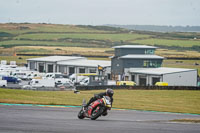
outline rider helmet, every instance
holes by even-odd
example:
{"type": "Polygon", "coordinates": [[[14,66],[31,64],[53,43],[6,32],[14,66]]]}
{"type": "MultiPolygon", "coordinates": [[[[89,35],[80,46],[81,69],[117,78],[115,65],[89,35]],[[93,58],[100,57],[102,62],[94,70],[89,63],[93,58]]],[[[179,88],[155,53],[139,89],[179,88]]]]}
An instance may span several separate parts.
{"type": "Polygon", "coordinates": [[[107,90],[106,88],[106,95],[107,95],[111,97],[113,96],[114,92],[112,89],[108,88],[107,90]]]}

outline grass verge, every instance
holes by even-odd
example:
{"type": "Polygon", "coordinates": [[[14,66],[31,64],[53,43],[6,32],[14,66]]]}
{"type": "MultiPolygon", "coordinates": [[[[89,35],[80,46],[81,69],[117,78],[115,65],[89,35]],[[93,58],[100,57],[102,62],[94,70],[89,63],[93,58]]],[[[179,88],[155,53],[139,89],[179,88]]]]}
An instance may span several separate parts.
{"type": "MultiPolygon", "coordinates": [[[[168,112],[187,113],[200,114],[200,91],[165,90],[115,90],[114,100],[113,107],[118,108],[131,109],[142,110],[157,111],[168,112]]],[[[4,89],[0,89],[0,103],[19,103],[34,104],[57,105],[76,105],[80,106],[83,99],[89,100],[94,94],[102,92],[102,90],[81,91],[80,94],[75,94],[71,91],[40,91],[20,90],[4,89]]]]}

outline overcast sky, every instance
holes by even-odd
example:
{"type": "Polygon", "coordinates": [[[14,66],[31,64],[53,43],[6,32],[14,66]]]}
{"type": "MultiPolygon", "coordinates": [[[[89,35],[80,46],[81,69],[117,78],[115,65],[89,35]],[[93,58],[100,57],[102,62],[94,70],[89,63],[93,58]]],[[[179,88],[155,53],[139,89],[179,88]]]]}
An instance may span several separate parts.
{"type": "Polygon", "coordinates": [[[118,24],[125,25],[129,24],[146,25],[170,25],[175,26],[179,25],[184,26],[188,25],[195,26],[193,25],[200,26],[200,0],[0,0],[0,23],[14,22],[18,23],[22,22],[37,23],[45,23],[68,24],[96,25],[111,24],[118,24]]]}

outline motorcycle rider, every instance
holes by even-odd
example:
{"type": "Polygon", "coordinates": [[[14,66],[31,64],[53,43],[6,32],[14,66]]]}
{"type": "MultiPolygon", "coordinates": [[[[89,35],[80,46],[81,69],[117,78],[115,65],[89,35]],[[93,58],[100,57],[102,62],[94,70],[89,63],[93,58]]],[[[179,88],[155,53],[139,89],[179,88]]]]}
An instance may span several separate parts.
{"type": "MultiPolygon", "coordinates": [[[[107,90],[106,88],[106,92],[98,93],[100,94],[95,94],[94,97],[92,97],[89,101],[84,107],[84,109],[88,109],[87,108],[90,104],[98,99],[103,98],[103,96],[109,96],[111,99],[111,107],[113,102],[113,97],[114,91],[112,89],[108,88],[107,90]]],[[[107,115],[107,110],[103,115],[103,116],[107,115]]]]}

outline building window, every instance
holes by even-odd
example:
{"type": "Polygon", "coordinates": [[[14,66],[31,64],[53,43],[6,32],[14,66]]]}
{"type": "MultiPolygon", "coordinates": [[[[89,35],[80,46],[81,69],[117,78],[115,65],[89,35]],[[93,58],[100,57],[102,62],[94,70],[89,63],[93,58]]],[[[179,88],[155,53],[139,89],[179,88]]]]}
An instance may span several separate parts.
{"type": "Polygon", "coordinates": [[[96,68],[91,68],[93,69],[89,69],[89,73],[96,73],[96,68]]]}
{"type": "Polygon", "coordinates": [[[75,73],[75,68],[73,67],[69,67],[69,73],[70,75],[75,73]]]}
{"type": "Polygon", "coordinates": [[[155,54],[155,50],[147,49],[145,50],[145,54],[151,54],[151,55],[155,54]]]}
{"type": "Polygon", "coordinates": [[[53,72],[53,64],[49,64],[48,67],[48,72],[51,73],[53,72]]]}
{"type": "Polygon", "coordinates": [[[131,75],[131,81],[134,81],[135,83],[135,75],[131,75]]]}
{"type": "Polygon", "coordinates": [[[85,73],[85,68],[79,68],[79,73],[85,73]]]}
{"type": "Polygon", "coordinates": [[[39,72],[45,72],[44,67],[44,63],[39,63],[39,72]]]}
{"type": "Polygon", "coordinates": [[[35,62],[30,62],[30,69],[33,70],[35,69],[35,62]]]}
{"type": "Polygon", "coordinates": [[[59,72],[64,73],[65,73],[65,67],[63,66],[59,66],[59,72]]]}
{"type": "Polygon", "coordinates": [[[143,65],[143,67],[148,68],[154,68],[161,67],[161,63],[157,61],[148,60],[144,60],[143,65]]]}

